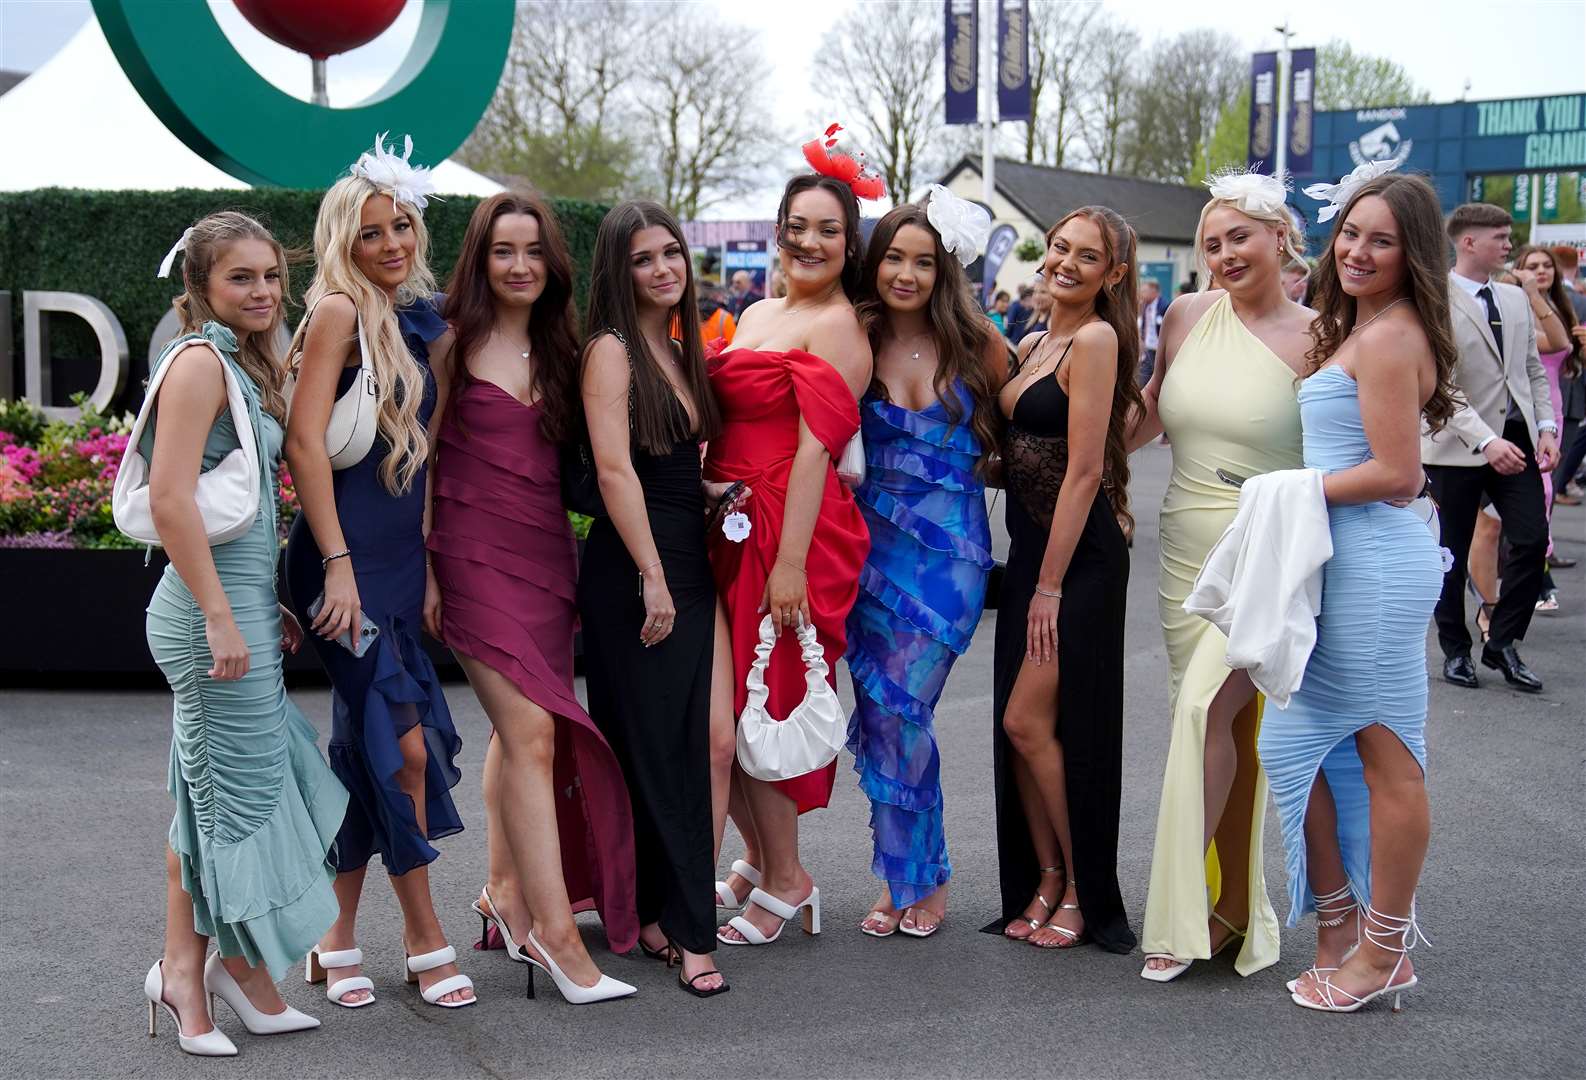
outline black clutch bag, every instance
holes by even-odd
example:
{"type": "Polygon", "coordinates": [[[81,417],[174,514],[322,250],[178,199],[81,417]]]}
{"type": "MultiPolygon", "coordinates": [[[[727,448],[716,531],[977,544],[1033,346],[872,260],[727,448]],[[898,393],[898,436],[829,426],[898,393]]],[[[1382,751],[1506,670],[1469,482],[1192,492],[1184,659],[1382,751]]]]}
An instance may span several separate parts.
{"type": "Polygon", "coordinates": [[[564,507],[573,512],[592,517],[603,517],[607,514],[600,491],[593,453],[586,435],[581,434],[576,440],[562,444],[559,448],[560,490],[564,507]]]}

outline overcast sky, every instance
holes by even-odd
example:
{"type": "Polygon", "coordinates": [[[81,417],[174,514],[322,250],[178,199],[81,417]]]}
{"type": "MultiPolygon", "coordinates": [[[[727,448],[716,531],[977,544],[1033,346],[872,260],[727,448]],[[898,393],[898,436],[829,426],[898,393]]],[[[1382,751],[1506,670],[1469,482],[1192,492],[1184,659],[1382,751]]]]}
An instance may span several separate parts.
{"type": "MultiPolygon", "coordinates": [[[[1501,8],[1490,0],[1313,0],[1304,4],[1273,0],[1217,0],[1203,4],[1178,0],[1112,0],[1104,6],[1138,27],[1148,41],[1204,26],[1228,32],[1253,51],[1279,45],[1275,26],[1287,19],[1296,33],[1291,43],[1301,47],[1340,37],[1358,50],[1397,60],[1438,101],[1533,96],[1586,91],[1586,4],[1579,0],[1508,0],[1501,8]]],[[[707,4],[716,10],[724,28],[736,23],[760,32],[771,67],[760,87],[771,98],[774,118],[788,130],[804,133],[833,118],[811,85],[811,70],[821,29],[862,0],[764,0],[681,0],[707,4]]],[[[29,72],[47,60],[92,14],[88,0],[0,0],[0,68],[29,72]]],[[[331,103],[350,104],[382,84],[397,65],[416,31],[421,0],[408,0],[408,8],[388,31],[369,45],[329,61],[331,103]]],[[[264,38],[242,19],[231,0],[208,0],[239,51],[275,84],[306,99],[308,95],[308,59],[264,38]]],[[[720,207],[712,216],[737,213],[765,216],[757,207],[720,207]]],[[[942,0],[916,0],[940,12],[942,0]]],[[[730,65],[730,48],[723,48],[724,61],[730,65]]],[[[733,78],[752,74],[733,70],[733,78]]]]}

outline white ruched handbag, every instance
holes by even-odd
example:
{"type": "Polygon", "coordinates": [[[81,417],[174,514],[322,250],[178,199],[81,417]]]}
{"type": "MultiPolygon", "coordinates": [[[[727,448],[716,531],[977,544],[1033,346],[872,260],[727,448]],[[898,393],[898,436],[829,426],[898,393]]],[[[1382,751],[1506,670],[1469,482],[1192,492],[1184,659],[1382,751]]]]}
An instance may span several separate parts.
{"type": "Polygon", "coordinates": [[[232,364],[206,339],[198,335],[190,335],[172,343],[150,381],[143,404],[133,426],[113,488],[112,505],[113,518],[119,530],[133,540],[152,546],[163,546],[150,511],[149,463],[138,447],[161,386],[177,351],[195,342],[211,349],[221,361],[229,408],[240,444],[213,468],[199,474],[194,497],[210,544],[221,544],[247,534],[259,513],[261,492],[261,466],[250,406],[232,364]]]}
{"type": "Polygon", "coordinates": [[[738,760],[746,775],[766,781],[791,779],[824,767],[835,759],[846,741],[847,726],[840,701],[827,680],[828,668],[814,624],[806,624],[796,630],[806,671],[806,691],[803,700],[780,722],[767,713],[768,690],[763,678],[776,642],[773,619],[768,613],[761,622],[755,658],[746,677],[747,701],[738,721],[736,751],[738,760]]]}

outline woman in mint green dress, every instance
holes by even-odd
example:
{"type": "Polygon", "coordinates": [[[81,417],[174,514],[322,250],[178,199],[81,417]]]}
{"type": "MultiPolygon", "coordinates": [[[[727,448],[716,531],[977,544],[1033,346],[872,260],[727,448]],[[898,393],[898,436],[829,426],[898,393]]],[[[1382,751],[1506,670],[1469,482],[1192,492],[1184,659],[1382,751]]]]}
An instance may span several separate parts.
{"type": "Polygon", "coordinates": [[[285,695],[281,648],[297,649],[303,632],[277,604],[274,577],[278,549],[275,480],[282,440],[284,372],[271,345],[281,324],[286,272],[283,249],[263,227],[243,214],[229,212],[207,216],[185,234],[184,294],[175,300],[185,333],[156,362],[171,365],[138,448],[150,463],[150,510],[170,562],[147,607],[148,646],[174,691],[173,737],[168,786],[176,804],[167,853],[167,929],[165,951],[145,979],[153,1035],[159,1005],[175,1020],[184,1052],[221,1057],[238,1052],[206,1009],[206,993],[224,999],[252,1035],[316,1028],[319,1021],[285,1005],[274,985],[294,959],[303,956],[337,917],[330,853],[348,798],[316,747],[316,732],[285,695]],[[261,468],[261,500],[254,527],[241,537],[211,547],[194,497],[198,477],[240,446],[221,365],[237,377],[246,399],[261,468]],[[219,950],[205,962],[209,937],[219,950]]]}

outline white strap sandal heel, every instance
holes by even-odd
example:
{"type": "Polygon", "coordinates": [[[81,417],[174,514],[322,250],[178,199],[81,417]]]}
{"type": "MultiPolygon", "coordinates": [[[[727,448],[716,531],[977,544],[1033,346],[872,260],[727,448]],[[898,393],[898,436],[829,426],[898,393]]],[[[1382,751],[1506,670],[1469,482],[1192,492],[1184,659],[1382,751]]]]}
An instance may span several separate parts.
{"type": "Polygon", "coordinates": [[[1416,923],[1413,900],[1411,910],[1407,917],[1382,914],[1369,903],[1365,904],[1362,931],[1366,939],[1380,948],[1400,955],[1383,986],[1360,997],[1334,984],[1329,976],[1322,976],[1317,980],[1321,1001],[1313,1001],[1294,991],[1290,998],[1299,1006],[1316,1011],[1350,1013],[1389,993],[1393,994],[1392,1012],[1401,1012],[1401,993],[1418,985],[1418,977],[1413,974],[1404,982],[1394,983],[1409,953],[1418,943],[1430,944],[1416,923]]]}
{"type": "MultiPolygon", "coordinates": [[[[1335,928],[1343,924],[1350,914],[1355,914],[1357,923],[1357,942],[1346,951],[1341,962],[1348,960],[1358,947],[1359,929],[1359,904],[1353,898],[1348,882],[1336,891],[1316,897],[1316,913],[1318,917],[1318,926],[1324,928],[1335,928]]],[[[1297,993],[1300,980],[1308,976],[1318,980],[1323,973],[1337,972],[1338,967],[1318,967],[1313,965],[1295,979],[1287,981],[1286,986],[1291,994],[1297,993]]]]}
{"type": "MultiPolygon", "coordinates": [[[[440,1000],[446,995],[457,991],[473,989],[472,979],[466,975],[458,974],[440,980],[426,988],[421,988],[421,997],[426,1003],[444,1008],[457,1008],[474,1004],[477,1000],[477,995],[458,1001],[449,1002],[440,1000]]],[[[414,956],[404,956],[404,980],[410,984],[419,984],[419,974],[450,964],[456,963],[457,955],[454,947],[447,945],[438,950],[414,956]]]]}
{"type": "MultiPolygon", "coordinates": [[[[309,952],[305,964],[305,981],[311,985],[328,980],[328,969],[362,966],[364,958],[361,949],[356,947],[344,950],[322,951],[317,946],[309,952]]],[[[360,1008],[374,1003],[374,984],[367,976],[358,975],[329,982],[325,995],[332,1003],[345,1008],[360,1008]],[[344,995],[357,990],[369,990],[369,996],[361,1000],[348,1002],[341,999],[344,995]]]]}
{"type": "Polygon", "coordinates": [[[804,912],[803,929],[812,936],[820,934],[820,896],[818,887],[812,887],[809,895],[796,905],[790,905],[757,887],[750,892],[747,904],[758,906],[779,917],[783,922],[772,935],[766,936],[745,917],[740,915],[730,919],[727,925],[742,935],[742,939],[727,938],[718,933],[718,941],[728,946],[767,945],[778,939],[787,922],[804,912]]]}
{"type": "MultiPolygon", "coordinates": [[[[724,880],[719,880],[715,883],[716,889],[716,907],[721,908],[742,908],[747,902],[747,896],[741,899],[724,880]]],[[[752,888],[761,885],[761,876],[759,871],[745,860],[739,859],[732,863],[731,872],[747,880],[752,888]]]]}

